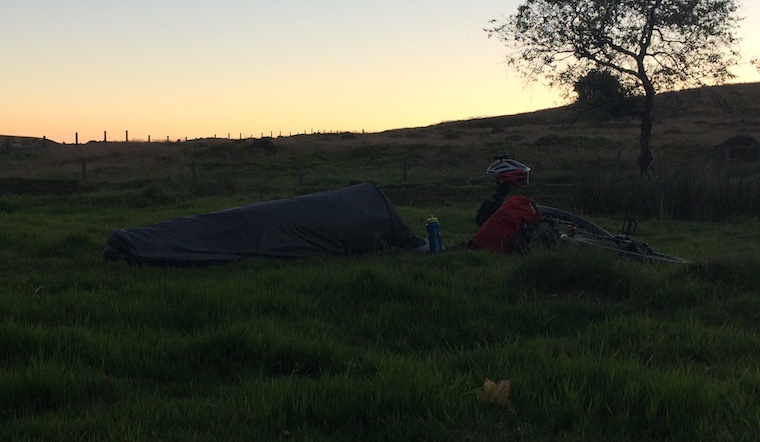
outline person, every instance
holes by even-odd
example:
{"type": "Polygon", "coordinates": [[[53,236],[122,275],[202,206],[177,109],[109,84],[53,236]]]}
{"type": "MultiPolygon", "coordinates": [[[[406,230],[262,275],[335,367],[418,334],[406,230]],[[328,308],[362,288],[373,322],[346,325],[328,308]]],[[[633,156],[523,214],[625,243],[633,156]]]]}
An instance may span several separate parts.
{"type": "Polygon", "coordinates": [[[516,160],[510,159],[508,155],[496,155],[493,162],[485,172],[489,175],[495,176],[496,187],[496,191],[490,198],[483,201],[478,210],[475,220],[476,224],[479,228],[500,208],[511,189],[512,184],[520,188],[528,184],[530,168],[516,160]]]}
{"type": "Polygon", "coordinates": [[[512,186],[522,187],[528,184],[530,168],[523,164],[504,155],[494,157],[495,161],[486,169],[489,175],[495,176],[497,191],[488,199],[482,203],[476,216],[476,222],[478,229],[471,241],[471,246],[477,250],[485,250],[497,253],[514,253],[525,254],[529,251],[536,228],[542,217],[541,212],[533,199],[520,196],[513,196],[506,198],[512,186]]]}

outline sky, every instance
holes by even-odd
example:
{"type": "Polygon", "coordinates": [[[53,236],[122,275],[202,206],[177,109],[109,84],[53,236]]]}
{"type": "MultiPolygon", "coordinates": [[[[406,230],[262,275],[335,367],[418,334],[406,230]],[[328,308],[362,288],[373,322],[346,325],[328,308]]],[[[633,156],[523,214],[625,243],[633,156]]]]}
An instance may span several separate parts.
{"type": "MultiPolygon", "coordinates": [[[[189,139],[216,136],[230,138],[338,131],[370,132],[431,125],[446,121],[514,114],[564,105],[557,91],[549,91],[539,83],[527,84],[506,67],[504,46],[483,31],[491,18],[501,19],[516,12],[520,0],[154,0],[2,0],[0,10],[0,135],[44,137],[60,142],[102,140],[105,132],[108,141],[131,140],[189,139]]],[[[760,1],[740,0],[742,51],[748,54],[760,54],[760,1]]],[[[740,82],[760,82],[758,71],[748,65],[733,70],[740,82]]]]}

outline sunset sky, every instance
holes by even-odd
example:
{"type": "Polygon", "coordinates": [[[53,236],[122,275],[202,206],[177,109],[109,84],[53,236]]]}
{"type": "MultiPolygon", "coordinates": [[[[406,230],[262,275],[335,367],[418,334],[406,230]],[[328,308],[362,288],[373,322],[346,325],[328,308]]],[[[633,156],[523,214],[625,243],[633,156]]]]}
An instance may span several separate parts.
{"type": "MultiPolygon", "coordinates": [[[[80,142],[102,139],[105,130],[110,141],[123,140],[128,130],[130,139],[178,139],[217,136],[284,135],[315,131],[377,131],[434,124],[444,121],[520,113],[563,104],[557,95],[538,84],[526,85],[504,65],[505,48],[482,30],[490,20],[515,13],[520,0],[319,0],[215,0],[3,0],[0,11],[0,134],[42,137],[69,143],[78,132],[80,142]]],[[[757,0],[742,0],[742,52],[760,56],[760,5],[757,0]]],[[[747,64],[735,70],[740,82],[758,82],[760,74],[747,64]]]]}

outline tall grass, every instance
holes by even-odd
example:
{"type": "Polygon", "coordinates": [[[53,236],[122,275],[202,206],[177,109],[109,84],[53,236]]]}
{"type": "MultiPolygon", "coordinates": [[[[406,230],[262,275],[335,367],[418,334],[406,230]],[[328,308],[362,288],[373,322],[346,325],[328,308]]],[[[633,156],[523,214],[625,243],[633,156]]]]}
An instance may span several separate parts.
{"type": "Polygon", "coordinates": [[[606,175],[585,182],[574,197],[575,205],[589,213],[604,214],[628,214],[640,217],[691,220],[726,220],[738,217],[757,216],[760,211],[760,183],[757,172],[746,169],[727,174],[722,165],[715,165],[708,163],[702,165],[688,164],[669,169],[667,173],[662,173],[656,181],[632,175],[618,177],[606,175]]]}
{"type": "MultiPolygon", "coordinates": [[[[524,258],[463,251],[438,255],[399,254],[359,257],[319,257],[294,261],[253,259],[235,264],[195,268],[136,267],[100,259],[105,239],[111,228],[145,224],[188,213],[213,210],[240,203],[244,198],[163,199],[149,190],[50,197],[4,198],[0,219],[3,265],[0,286],[0,436],[5,440],[82,439],[193,440],[275,440],[286,437],[298,440],[565,440],[755,439],[759,436],[757,395],[760,378],[757,327],[760,311],[755,253],[737,259],[730,248],[757,239],[747,225],[703,224],[689,226],[715,254],[685,266],[650,266],[576,249],[538,251],[524,258]],[[512,379],[511,407],[503,408],[481,404],[475,395],[485,379],[512,379]]],[[[430,210],[441,218],[446,244],[473,233],[470,203],[398,208],[420,236],[430,210]]],[[[653,239],[666,238],[673,224],[656,223],[642,227],[653,239]]],[[[671,254],[691,250],[687,235],[681,242],[670,242],[671,254]]]]}

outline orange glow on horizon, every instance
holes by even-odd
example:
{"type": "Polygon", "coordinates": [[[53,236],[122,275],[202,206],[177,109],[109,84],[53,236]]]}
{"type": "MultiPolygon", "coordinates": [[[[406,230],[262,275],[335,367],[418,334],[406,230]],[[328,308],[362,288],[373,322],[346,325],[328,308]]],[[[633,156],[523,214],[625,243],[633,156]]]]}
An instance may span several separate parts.
{"type": "MultiPolygon", "coordinates": [[[[304,3],[297,9],[285,4],[209,3],[190,0],[179,11],[159,2],[149,4],[117,3],[82,9],[49,0],[40,2],[9,0],[0,7],[0,16],[13,19],[0,28],[0,47],[6,58],[1,75],[6,86],[0,111],[0,134],[39,137],[69,143],[96,140],[124,140],[127,130],[132,140],[179,140],[208,137],[239,137],[336,131],[371,132],[431,125],[446,121],[515,114],[564,105],[557,91],[548,91],[539,83],[526,83],[509,72],[504,62],[504,48],[482,31],[490,19],[513,12],[520,0],[488,0],[474,4],[426,5],[392,0],[382,4],[344,3],[339,10],[304,3]]],[[[740,14],[744,15],[742,51],[760,56],[760,37],[751,31],[760,27],[760,6],[744,0],[740,14]]],[[[738,82],[760,82],[760,73],[746,63],[734,70],[738,82]]]]}

